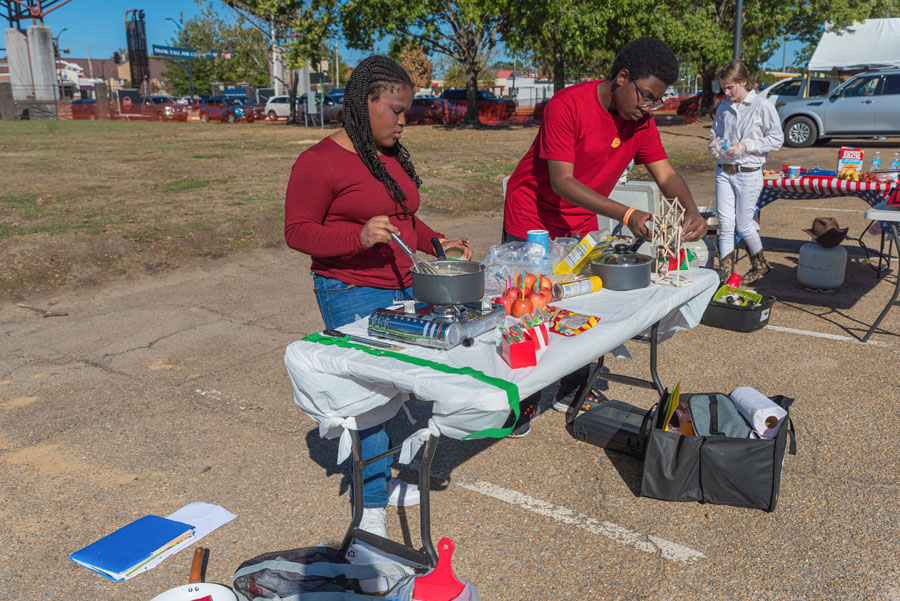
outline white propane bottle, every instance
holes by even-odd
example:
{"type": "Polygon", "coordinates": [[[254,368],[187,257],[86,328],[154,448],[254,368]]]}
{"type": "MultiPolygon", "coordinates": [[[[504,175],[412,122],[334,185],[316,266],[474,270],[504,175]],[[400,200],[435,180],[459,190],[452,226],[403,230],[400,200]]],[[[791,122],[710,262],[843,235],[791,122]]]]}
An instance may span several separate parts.
{"type": "Polygon", "coordinates": [[[797,270],[797,282],[806,288],[822,292],[832,292],[843,284],[845,277],[847,250],[841,245],[831,248],[825,248],[816,242],[812,241],[802,245],[800,249],[797,270]]]}

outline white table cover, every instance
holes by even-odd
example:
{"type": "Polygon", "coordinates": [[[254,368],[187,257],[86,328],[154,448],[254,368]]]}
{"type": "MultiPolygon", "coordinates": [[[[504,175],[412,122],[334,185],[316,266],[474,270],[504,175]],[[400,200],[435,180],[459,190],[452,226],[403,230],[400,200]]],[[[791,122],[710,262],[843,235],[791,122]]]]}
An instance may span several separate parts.
{"type": "MultiPolygon", "coordinates": [[[[297,405],[318,423],[321,437],[342,437],[337,460],[344,461],[351,451],[348,429],[365,429],[392,418],[412,392],[419,399],[433,401],[433,412],[428,426],[407,439],[401,461],[407,461],[427,436],[441,434],[457,439],[484,429],[501,427],[510,412],[509,398],[505,389],[467,375],[440,372],[432,367],[411,364],[390,356],[374,355],[361,350],[301,340],[287,346],[285,360],[297,405]]],[[[499,353],[499,333],[490,332],[478,337],[470,348],[461,346],[445,351],[410,345],[400,353],[456,368],[471,367],[491,377],[510,382],[517,387],[520,400],[540,390],[567,374],[616,348],[662,319],[658,334],[696,327],[719,283],[717,274],[707,269],[692,269],[693,280],[680,287],[652,284],[647,288],[623,292],[607,290],[554,303],[568,310],[600,317],[600,322],[588,331],[572,337],[551,334],[549,346],[535,367],[510,369],[499,353]]],[[[363,318],[341,328],[345,334],[367,336],[367,319],[363,318]]]]}

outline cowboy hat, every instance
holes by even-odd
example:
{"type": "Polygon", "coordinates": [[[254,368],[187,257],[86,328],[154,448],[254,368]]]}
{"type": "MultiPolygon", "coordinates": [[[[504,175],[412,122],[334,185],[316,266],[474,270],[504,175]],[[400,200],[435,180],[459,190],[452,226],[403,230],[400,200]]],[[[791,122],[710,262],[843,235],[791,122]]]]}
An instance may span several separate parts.
{"type": "Polygon", "coordinates": [[[816,217],[813,222],[812,227],[803,231],[810,235],[818,244],[825,248],[831,248],[839,245],[843,241],[847,234],[849,228],[840,228],[836,219],[832,217],[816,217]]]}

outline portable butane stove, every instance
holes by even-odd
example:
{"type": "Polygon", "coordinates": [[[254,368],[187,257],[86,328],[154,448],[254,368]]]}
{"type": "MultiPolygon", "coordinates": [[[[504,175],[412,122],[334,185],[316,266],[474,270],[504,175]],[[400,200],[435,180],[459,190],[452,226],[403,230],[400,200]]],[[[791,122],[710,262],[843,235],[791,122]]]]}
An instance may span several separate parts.
{"type": "Polygon", "coordinates": [[[428,347],[446,350],[461,344],[468,346],[474,338],[503,324],[505,317],[505,308],[501,305],[489,302],[485,305],[478,303],[451,305],[424,305],[413,313],[408,313],[401,309],[376,309],[370,316],[368,322],[368,333],[373,336],[428,347]]]}

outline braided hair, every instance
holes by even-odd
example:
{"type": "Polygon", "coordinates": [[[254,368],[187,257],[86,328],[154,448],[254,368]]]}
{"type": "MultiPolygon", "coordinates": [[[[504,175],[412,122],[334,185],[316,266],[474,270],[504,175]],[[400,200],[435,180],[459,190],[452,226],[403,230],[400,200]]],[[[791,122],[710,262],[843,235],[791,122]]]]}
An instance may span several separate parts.
{"type": "MultiPolygon", "coordinates": [[[[343,118],[343,126],[360,158],[375,178],[384,184],[390,197],[395,203],[395,216],[399,218],[410,216],[411,212],[406,204],[406,195],[396,181],[389,173],[379,157],[379,150],[372,131],[368,108],[369,99],[377,100],[382,91],[407,86],[414,89],[411,79],[404,69],[391,59],[378,55],[373,55],[359,62],[353,71],[345,87],[343,118]]],[[[415,170],[408,151],[399,141],[384,153],[396,159],[418,188],[422,183],[415,170]]]]}

